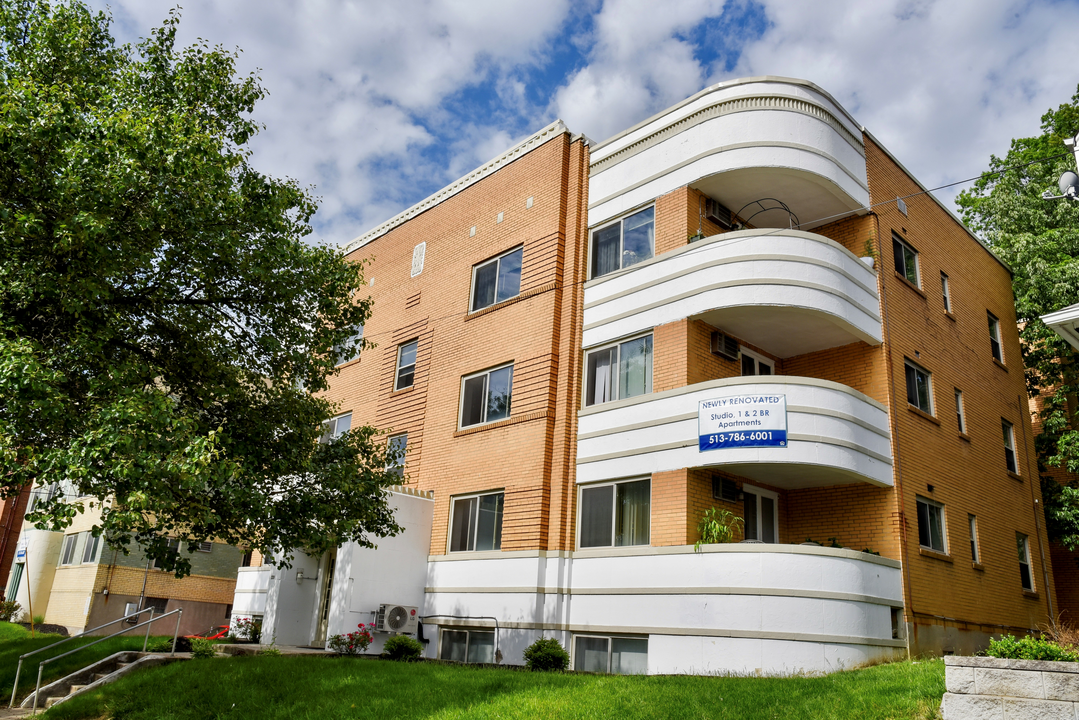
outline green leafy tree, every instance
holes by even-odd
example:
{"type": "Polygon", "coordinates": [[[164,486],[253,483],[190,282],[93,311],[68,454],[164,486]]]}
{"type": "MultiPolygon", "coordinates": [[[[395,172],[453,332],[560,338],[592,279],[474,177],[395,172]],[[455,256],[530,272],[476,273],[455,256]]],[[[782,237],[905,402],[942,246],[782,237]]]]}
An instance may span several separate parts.
{"type": "Polygon", "coordinates": [[[260,130],[250,113],[265,93],[256,76],[238,77],[235,54],[205,44],[176,48],[177,14],[135,47],[114,44],[108,15],[93,13],[80,1],[0,0],[0,495],[11,495],[29,483],[59,483],[84,500],[45,502],[29,516],[41,527],[63,529],[88,502],[103,506],[100,528],[110,543],[126,550],[134,542],[178,576],[190,571],[185,544],[212,538],[274,552],[276,558],[296,546],[316,553],[349,540],[370,546],[375,538],[400,532],[386,501],[385,487],[400,480],[384,470],[392,461],[378,430],[356,427],[333,443],[319,443],[323,423],[335,409],[322,395],[340,352],[357,353],[368,344],[351,338],[370,313],[360,264],[348,262],[338,250],[304,244],[317,203],[295,180],[270,178],[251,167],[248,141],[260,130]],[[165,534],[182,539],[180,551],[170,550],[165,534]]]}
{"type": "MultiPolygon", "coordinates": [[[[1075,354],[1068,345],[1040,321],[1039,316],[1079,302],[1079,202],[1042,199],[1046,189],[1057,195],[1057,182],[1063,171],[1076,171],[1074,156],[1062,141],[1079,133],[1079,90],[1069,101],[1041,117],[1041,136],[1014,140],[1006,157],[991,156],[989,172],[956,199],[966,221],[1014,271],[1013,285],[1029,393],[1038,399],[1041,430],[1035,441],[1042,473],[1051,465],[1079,474],[1079,425],[1077,421],[1076,393],[1079,385],[1075,354]]],[[[1072,549],[1079,547],[1079,490],[1072,484],[1061,485],[1048,476],[1041,477],[1047,526],[1050,536],[1072,549]]]]}

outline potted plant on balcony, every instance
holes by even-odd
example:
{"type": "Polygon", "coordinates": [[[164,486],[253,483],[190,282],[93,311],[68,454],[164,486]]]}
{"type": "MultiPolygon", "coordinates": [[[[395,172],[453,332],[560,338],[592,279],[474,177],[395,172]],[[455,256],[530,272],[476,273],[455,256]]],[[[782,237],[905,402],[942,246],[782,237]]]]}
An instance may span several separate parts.
{"type": "Polygon", "coordinates": [[[706,510],[698,524],[698,531],[700,538],[694,545],[695,552],[699,552],[702,544],[730,543],[734,541],[735,528],[743,523],[743,519],[725,509],[712,507],[706,510]]]}

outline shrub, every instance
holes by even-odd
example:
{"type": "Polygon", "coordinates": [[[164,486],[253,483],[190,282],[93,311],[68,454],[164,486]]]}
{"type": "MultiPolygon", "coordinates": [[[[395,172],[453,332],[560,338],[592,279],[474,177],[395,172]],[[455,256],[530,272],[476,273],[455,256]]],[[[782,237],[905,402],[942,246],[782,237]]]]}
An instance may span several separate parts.
{"type": "Polygon", "coordinates": [[[22,609],[21,605],[14,601],[5,601],[0,603],[0,621],[11,622],[18,616],[22,609]]]}
{"type": "Polygon", "coordinates": [[[45,615],[33,615],[33,623],[35,626],[40,625],[45,625],[45,615]]]}
{"type": "Polygon", "coordinates": [[[206,659],[215,657],[216,653],[215,643],[211,640],[204,638],[191,638],[191,649],[192,657],[196,659],[206,659]]]}
{"type": "Polygon", "coordinates": [[[419,659],[423,649],[421,643],[417,640],[405,635],[398,635],[389,638],[385,643],[383,649],[383,656],[389,660],[412,661],[419,659]]]}
{"type": "Polygon", "coordinates": [[[261,638],[261,621],[245,617],[241,617],[233,621],[232,633],[237,638],[254,642],[259,642],[261,638]]]}
{"type": "MultiPolygon", "coordinates": [[[[358,654],[365,651],[373,640],[373,636],[370,630],[363,624],[358,625],[359,630],[343,635],[334,635],[329,638],[329,648],[341,655],[349,656],[358,654]]],[[[374,628],[373,623],[369,627],[374,628]]]]}
{"type": "Polygon", "coordinates": [[[526,666],[532,671],[548,671],[552,670],[563,671],[567,669],[569,664],[569,654],[561,645],[557,639],[540,637],[524,651],[524,658],[526,666]]]}
{"type": "Polygon", "coordinates": [[[1018,640],[1009,634],[997,640],[991,640],[986,655],[991,657],[1012,659],[1059,661],[1079,662],[1079,653],[1068,650],[1049,640],[1042,638],[1024,637],[1018,640]]]}

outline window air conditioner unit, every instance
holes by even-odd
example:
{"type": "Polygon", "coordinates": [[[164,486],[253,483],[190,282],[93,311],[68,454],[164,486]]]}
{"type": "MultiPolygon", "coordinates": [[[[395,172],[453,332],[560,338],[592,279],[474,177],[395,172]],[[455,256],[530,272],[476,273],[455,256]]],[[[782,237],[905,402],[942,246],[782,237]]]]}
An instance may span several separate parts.
{"type": "Polygon", "coordinates": [[[407,606],[392,604],[380,604],[376,620],[376,630],[380,632],[401,633],[416,633],[418,621],[418,608],[413,606],[407,606]]]}
{"type": "Polygon", "coordinates": [[[710,198],[705,198],[705,217],[710,221],[725,229],[730,229],[732,226],[732,215],[730,209],[710,198]]]}
{"type": "Polygon", "coordinates": [[[738,359],[739,355],[739,342],[727,334],[714,330],[711,334],[711,352],[716,355],[733,361],[738,359]]]}

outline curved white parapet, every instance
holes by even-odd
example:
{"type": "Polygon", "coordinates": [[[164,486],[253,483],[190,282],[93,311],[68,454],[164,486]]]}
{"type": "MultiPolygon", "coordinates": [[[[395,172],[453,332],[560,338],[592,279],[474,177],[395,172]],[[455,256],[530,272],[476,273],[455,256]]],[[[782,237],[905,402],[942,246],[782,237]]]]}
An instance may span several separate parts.
{"type": "Polygon", "coordinates": [[[557,636],[571,651],[574,634],[647,636],[649,674],[722,672],[778,674],[832,671],[902,652],[905,643],[892,637],[892,610],[903,606],[899,562],[849,550],[791,545],[733,544],[705,546],[699,554],[691,546],[627,548],[557,553],[534,552],[522,557],[471,559],[440,556],[429,563],[424,625],[485,627],[494,625],[479,616],[499,618],[500,647],[508,663],[520,664],[523,648],[541,634],[557,636]],[[467,615],[473,619],[453,619],[448,615],[467,615]]]}
{"type": "Polygon", "coordinates": [[[716,235],[585,284],[583,347],[588,348],[687,317],[699,318],[782,358],[861,341],[879,346],[882,334],[876,274],[847,249],[823,236],[800,231],[756,229],[716,235]]]}
{"type": "Polygon", "coordinates": [[[893,484],[888,415],[885,406],[845,385],[823,380],[793,376],[751,377],[721,379],[599,405],[578,412],[577,483],[586,483],[685,468],[713,466],[778,487],[791,489],[861,482],[888,487],[893,484]],[[698,418],[700,402],[741,395],[786,396],[787,445],[780,447],[736,447],[699,451],[698,418]]]}
{"type": "MultiPolygon", "coordinates": [[[[860,128],[827,94],[809,82],[780,78],[757,78],[716,85],[630,130],[591,149],[589,226],[599,224],[685,185],[696,187],[736,211],[747,203],[769,196],[786,202],[807,228],[831,221],[836,214],[861,210],[869,204],[865,151],[860,128]]],[[[756,225],[788,226],[787,217],[755,220],[756,225]]]]}

